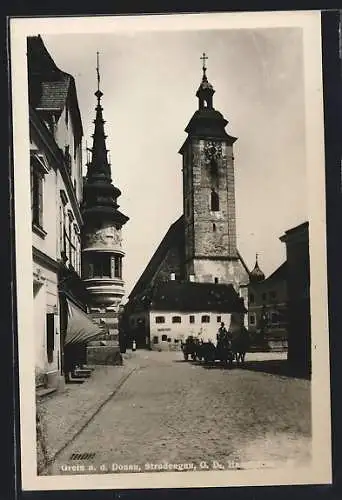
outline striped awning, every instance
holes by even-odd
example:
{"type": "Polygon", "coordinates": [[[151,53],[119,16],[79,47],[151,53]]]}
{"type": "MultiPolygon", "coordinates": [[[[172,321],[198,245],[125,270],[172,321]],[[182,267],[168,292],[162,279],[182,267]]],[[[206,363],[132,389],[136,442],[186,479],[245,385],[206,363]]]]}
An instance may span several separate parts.
{"type": "Polygon", "coordinates": [[[69,344],[86,343],[94,339],[100,335],[103,334],[103,330],[93,321],[91,320],[87,314],[67,299],[68,313],[68,319],[66,335],[65,340],[65,344],[69,344]]]}

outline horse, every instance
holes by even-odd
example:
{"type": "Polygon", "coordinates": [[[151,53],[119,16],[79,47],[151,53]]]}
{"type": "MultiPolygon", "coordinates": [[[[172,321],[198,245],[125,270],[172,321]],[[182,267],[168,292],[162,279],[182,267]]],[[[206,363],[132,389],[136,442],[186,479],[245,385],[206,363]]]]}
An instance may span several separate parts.
{"type": "Polygon", "coordinates": [[[244,364],[246,354],[249,348],[250,343],[249,334],[245,327],[241,327],[240,331],[237,334],[232,341],[232,350],[237,364],[244,364]]]}

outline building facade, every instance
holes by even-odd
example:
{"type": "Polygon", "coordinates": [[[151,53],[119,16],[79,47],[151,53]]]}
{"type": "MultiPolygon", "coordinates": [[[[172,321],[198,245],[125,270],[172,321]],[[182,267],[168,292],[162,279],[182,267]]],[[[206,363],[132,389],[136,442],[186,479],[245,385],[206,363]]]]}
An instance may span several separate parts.
{"type": "Polygon", "coordinates": [[[120,189],[112,184],[111,167],[108,158],[104,130],[103,109],[101,105],[102,92],[98,89],[95,94],[97,99],[95,126],[93,137],[93,146],[91,150],[91,159],[87,165],[87,174],[84,180],[82,210],[84,225],[82,231],[82,277],[89,295],[89,310],[95,321],[107,324],[107,330],[118,342],[118,312],[120,303],[124,294],[123,265],[124,252],[122,242],[122,235],[121,230],[124,225],[129,220],[127,216],[120,212],[117,201],[121,194],[120,189]]]}
{"type": "Polygon", "coordinates": [[[250,283],[248,288],[249,298],[248,321],[248,329],[251,335],[252,343],[266,349],[275,350],[287,350],[287,263],[285,262],[274,271],[271,275],[266,278],[260,269],[258,263],[258,259],[256,259],[256,263],[254,268],[250,274],[250,283]]]}
{"type": "Polygon", "coordinates": [[[65,372],[65,351],[69,310],[68,301],[85,313],[87,297],[80,277],[81,265],[81,243],[80,234],[83,221],[80,209],[82,190],[82,141],[83,131],[74,78],[58,68],[46,48],[40,36],[28,37],[27,44],[29,99],[31,194],[33,277],[34,310],[36,358],[36,384],[54,388],[58,386],[65,372]]]}
{"type": "Polygon", "coordinates": [[[311,326],[310,303],[310,268],[309,245],[309,223],[305,222],[287,231],[280,239],[286,244],[287,264],[287,282],[288,304],[288,360],[293,369],[308,373],[311,371],[311,326]]]}

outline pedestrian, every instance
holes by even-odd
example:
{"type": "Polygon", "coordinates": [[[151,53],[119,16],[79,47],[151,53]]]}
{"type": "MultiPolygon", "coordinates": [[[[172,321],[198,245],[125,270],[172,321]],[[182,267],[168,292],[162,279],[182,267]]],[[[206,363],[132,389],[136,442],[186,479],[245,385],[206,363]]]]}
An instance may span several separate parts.
{"type": "Polygon", "coordinates": [[[132,351],[136,351],[136,342],[137,341],[133,340],[132,347],[132,351]]]}

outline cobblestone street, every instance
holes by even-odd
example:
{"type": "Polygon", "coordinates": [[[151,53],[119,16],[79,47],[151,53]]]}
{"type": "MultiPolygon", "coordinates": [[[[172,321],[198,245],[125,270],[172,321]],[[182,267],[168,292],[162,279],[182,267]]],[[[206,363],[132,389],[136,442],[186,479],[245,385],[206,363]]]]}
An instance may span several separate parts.
{"type": "MultiPolygon", "coordinates": [[[[137,465],[136,471],[146,471],[145,464],[194,464],[198,469],[203,461],[211,467],[214,462],[226,468],[236,463],[245,468],[262,463],[275,466],[284,466],[286,461],[305,465],[310,459],[311,426],[310,411],[310,381],[284,376],[259,368],[267,356],[273,360],[285,356],[278,354],[249,354],[246,368],[225,369],[221,367],[210,367],[184,362],[180,352],[158,352],[138,351],[125,359],[125,372],[129,375],[121,386],[106,402],[84,428],[56,457],[47,474],[94,473],[120,471],[126,466],[137,465]],[[77,460],[78,456],[72,454],[91,454],[89,460],[77,460]],[[90,465],[92,469],[82,469],[90,465]],[[105,470],[100,470],[101,464],[105,470]]],[[[46,408],[47,421],[54,405],[52,397],[46,408]]],[[[78,411],[82,414],[81,402],[78,411]]]]}

